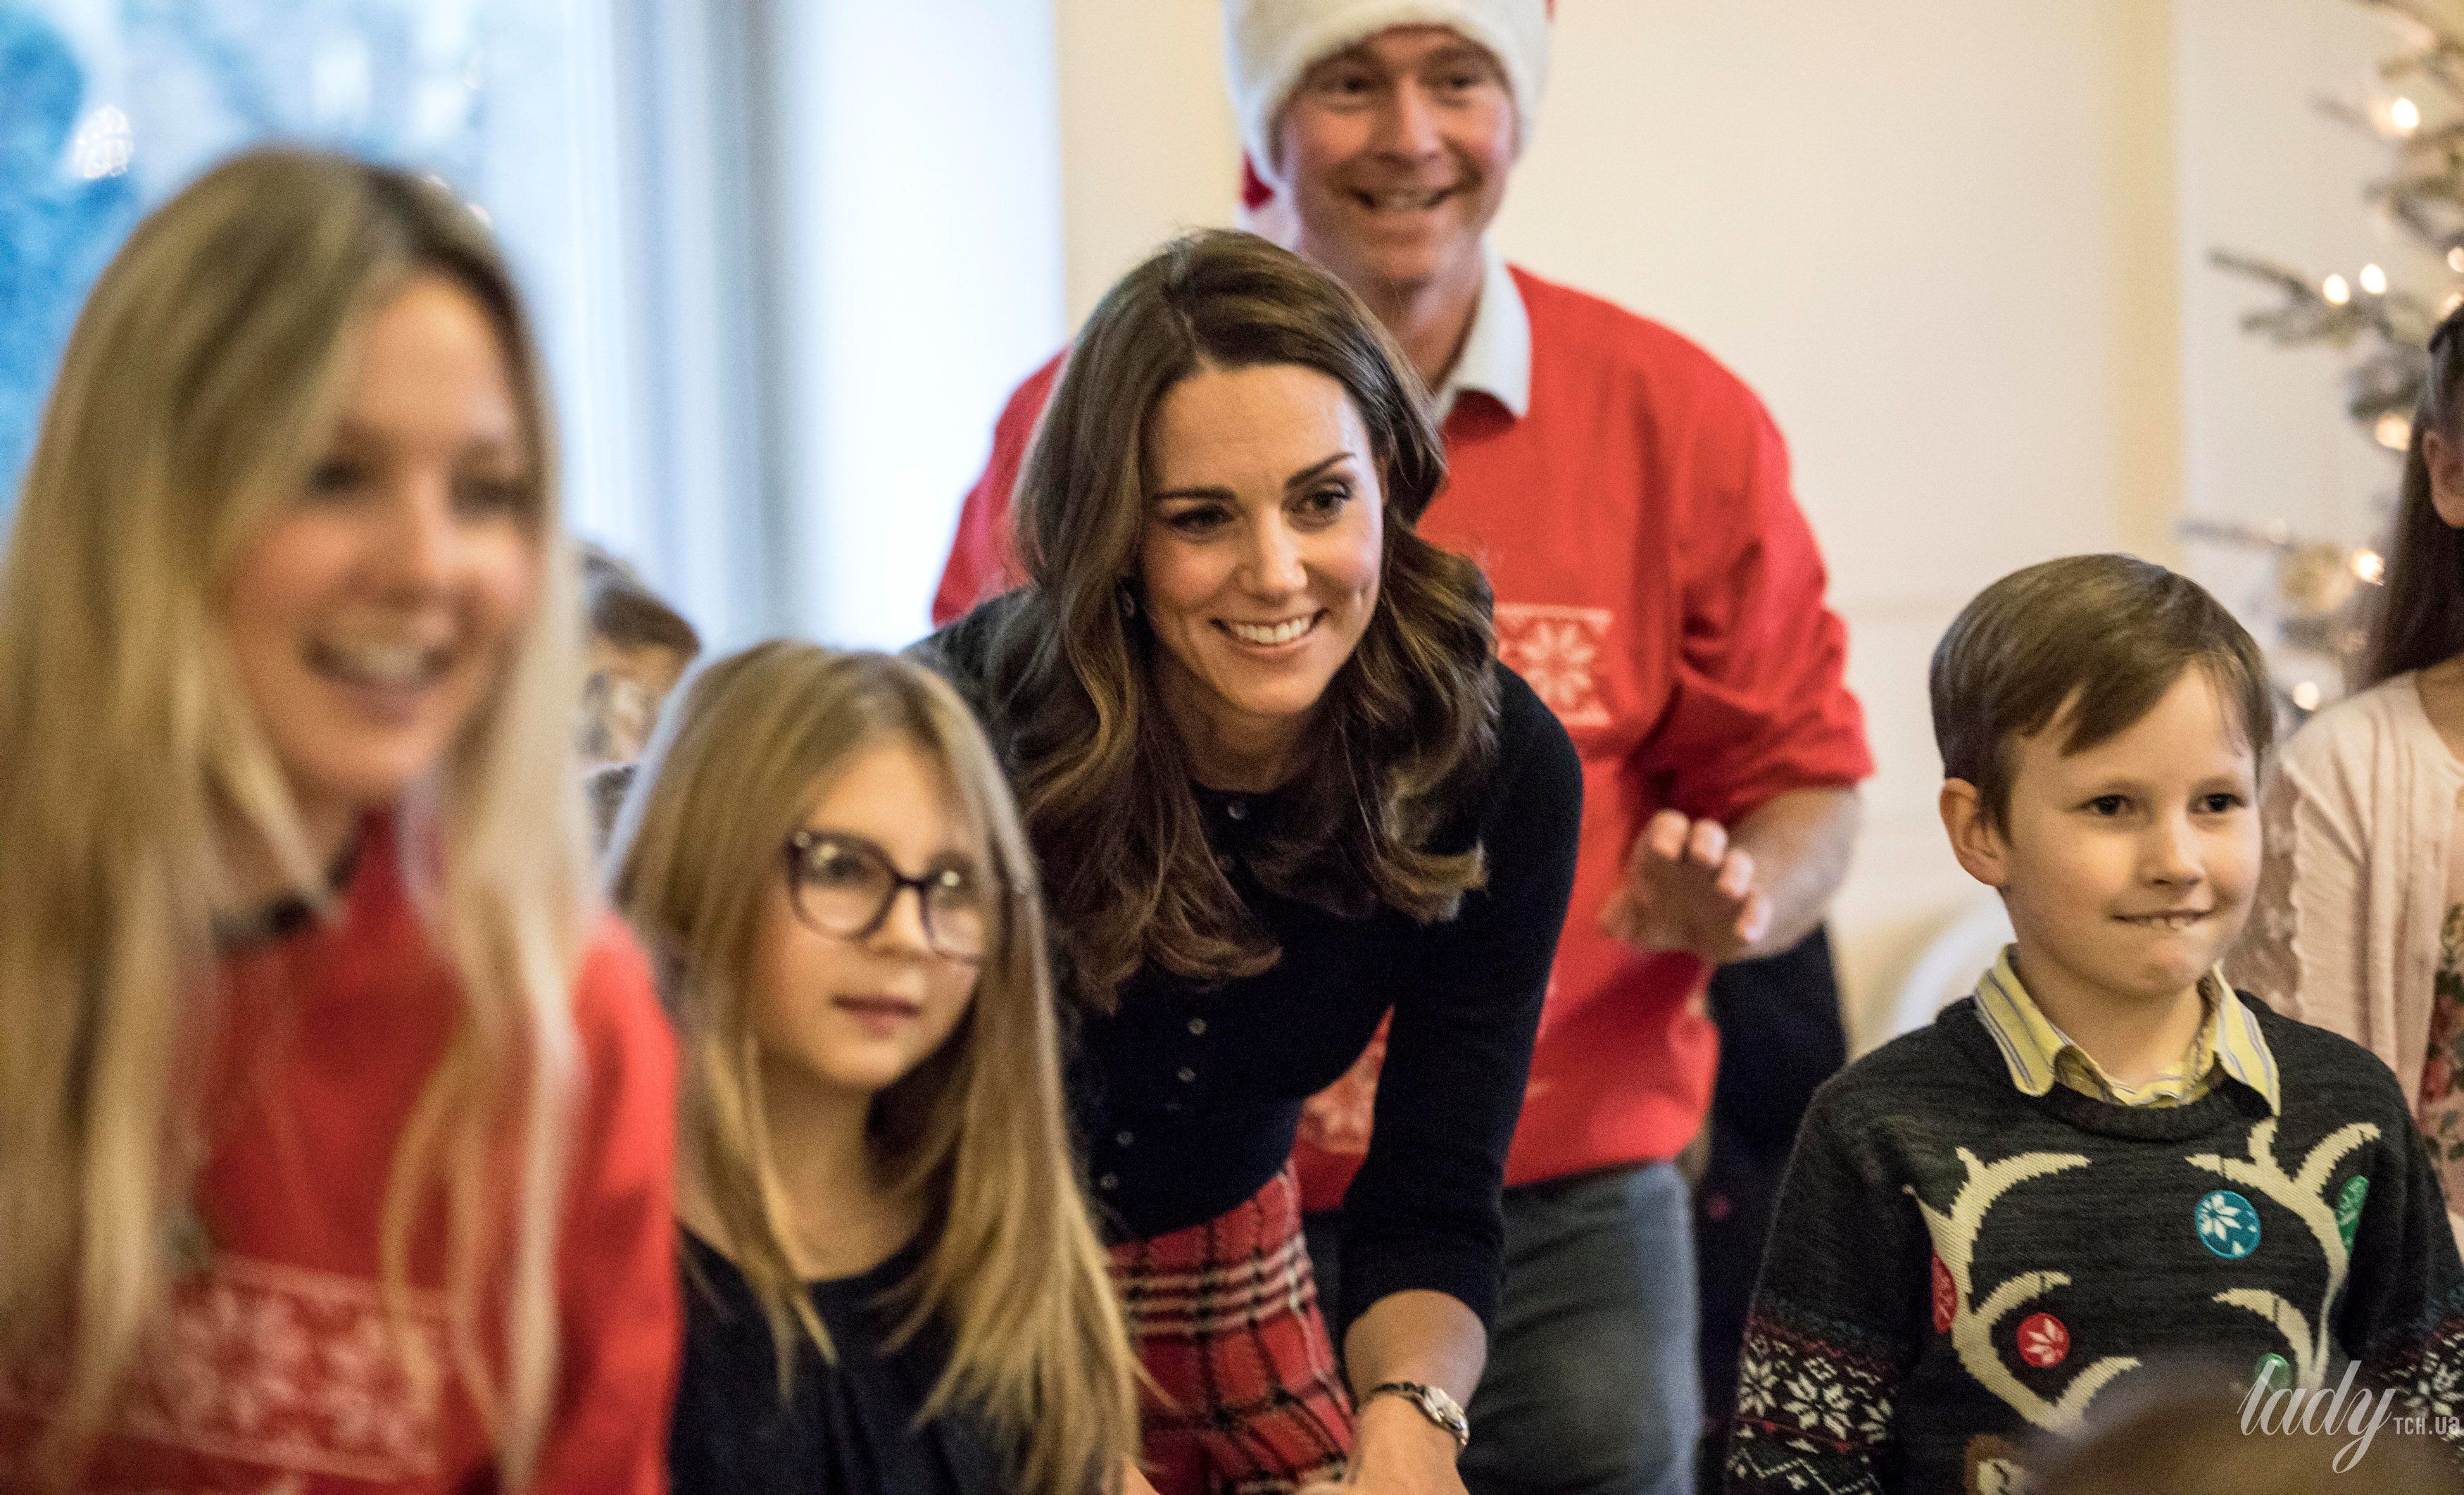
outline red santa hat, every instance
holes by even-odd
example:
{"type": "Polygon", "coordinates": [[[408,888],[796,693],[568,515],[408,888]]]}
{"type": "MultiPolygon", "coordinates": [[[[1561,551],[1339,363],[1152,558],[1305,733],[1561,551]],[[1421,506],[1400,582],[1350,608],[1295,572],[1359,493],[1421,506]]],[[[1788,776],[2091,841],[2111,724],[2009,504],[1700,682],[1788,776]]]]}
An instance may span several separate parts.
{"type": "Polygon", "coordinates": [[[1255,211],[1281,179],[1273,154],[1275,119],[1307,70],[1320,60],[1393,27],[1422,25],[1448,27],[1493,54],[1504,72],[1517,115],[1516,150],[1528,142],[1546,82],[1554,0],[1223,0],[1228,83],[1247,157],[1243,201],[1255,211]]]}

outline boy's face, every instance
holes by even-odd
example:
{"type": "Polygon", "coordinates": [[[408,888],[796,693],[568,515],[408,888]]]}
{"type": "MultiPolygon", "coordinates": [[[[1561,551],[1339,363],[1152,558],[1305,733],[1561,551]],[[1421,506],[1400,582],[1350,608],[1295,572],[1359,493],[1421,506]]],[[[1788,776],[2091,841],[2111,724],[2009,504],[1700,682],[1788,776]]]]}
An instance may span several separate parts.
{"type": "Polygon", "coordinates": [[[2073,756],[2060,753],[2069,706],[2043,731],[2011,743],[2013,772],[2008,814],[2000,828],[1986,825],[1971,784],[1947,781],[1941,806],[1957,856],[1971,875],[2002,891],[2017,936],[2022,978],[2043,1005],[2143,1003],[2179,997],[2213,965],[2242,929],[2259,861],[2255,762],[2233,707],[2223,699],[2205,668],[2187,667],[2152,710],[2126,730],[2073,756]]]}

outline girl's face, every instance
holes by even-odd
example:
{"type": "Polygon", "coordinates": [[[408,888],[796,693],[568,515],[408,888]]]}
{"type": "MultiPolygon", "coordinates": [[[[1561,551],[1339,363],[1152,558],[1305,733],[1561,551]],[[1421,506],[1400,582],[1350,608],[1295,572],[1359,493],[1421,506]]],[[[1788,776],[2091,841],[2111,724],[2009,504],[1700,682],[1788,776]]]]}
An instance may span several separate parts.
{"type": "Polygon", "coordinates": [[[978,981],[978,963],[994,925],[994,900],[980,846],[961,827],[943,772],[902,736],[863,749],[813,803],[791,848],[782,848],[759,934],[751,1017],[767,1066],[803,1084],[868,1099],[905,1076],[941,1046],[968,1010],[978,981]],[[890,876],[928,881],[930,891],[891,883],[890,876]]]}
{"type": "Polygon", "coordinates": [[[1212,745],[1268,757],[1288,748],[1368,627],[1378,597],[1383,539],[1383,498],[1378,469],[1365,425],[1341,383],[1310,367],[1268,364],[1231,369],[1201,368],[1168,390],[1155,411],[1150,447],[1151,485],[1139,552],[1139,588],[1152,630],[1161,647],[1158,690],[1203,773],[1212,745]]]}
{"type": "Polygon", "coordinates": [[[363,810],[390,802],[437,764],[494,690],[538,598],[543,567],[532,464],[503,347],[486,313],[464,290],[440,276],[418,276],[374,313],[361,331],[335,432],[304,493],[245,548],[219,609],[225,642],[239,683],[271,744],[312,837],[337,844],[363,810]]]}

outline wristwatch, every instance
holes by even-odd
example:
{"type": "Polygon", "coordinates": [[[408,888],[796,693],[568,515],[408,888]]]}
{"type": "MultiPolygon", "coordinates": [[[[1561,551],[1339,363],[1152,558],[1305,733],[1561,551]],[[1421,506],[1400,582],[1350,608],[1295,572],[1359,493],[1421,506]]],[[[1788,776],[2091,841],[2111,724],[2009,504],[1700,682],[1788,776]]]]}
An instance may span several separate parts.
{"type": "Polygon", "coordinates": [[[1362,1403],[1383,1395],[1396,1395],[1412,1402],[1427,1419],[1454,1438],[1459,1454],[1467,1446],[1470,1435],[1469,1427],[1462,1407],[1442,1389],[1419,1382],[1397,1380],[1382,1383],[1371,1389],[1362,1399],[1362,1403]]]}

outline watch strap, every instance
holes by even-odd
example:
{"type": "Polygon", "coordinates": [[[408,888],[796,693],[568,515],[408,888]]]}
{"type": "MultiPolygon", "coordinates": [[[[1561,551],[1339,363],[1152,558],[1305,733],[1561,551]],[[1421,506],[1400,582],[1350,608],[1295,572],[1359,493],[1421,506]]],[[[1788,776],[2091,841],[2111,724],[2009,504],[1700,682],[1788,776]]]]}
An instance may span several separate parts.
{"type": "Polygon", "coordinates": [[[1468,1422],[1460,1404],[1442,1389],[1423,1383],[1404,1380],[1392,1380],[1374,1386],[1361,1399],[1362,1404],[1382,1395],[1397,1396],[1413,1403],[1428,1420],[1454,1438],[1459,1455],[1467,1446],[1470,1437],[1468,1422]]]}

